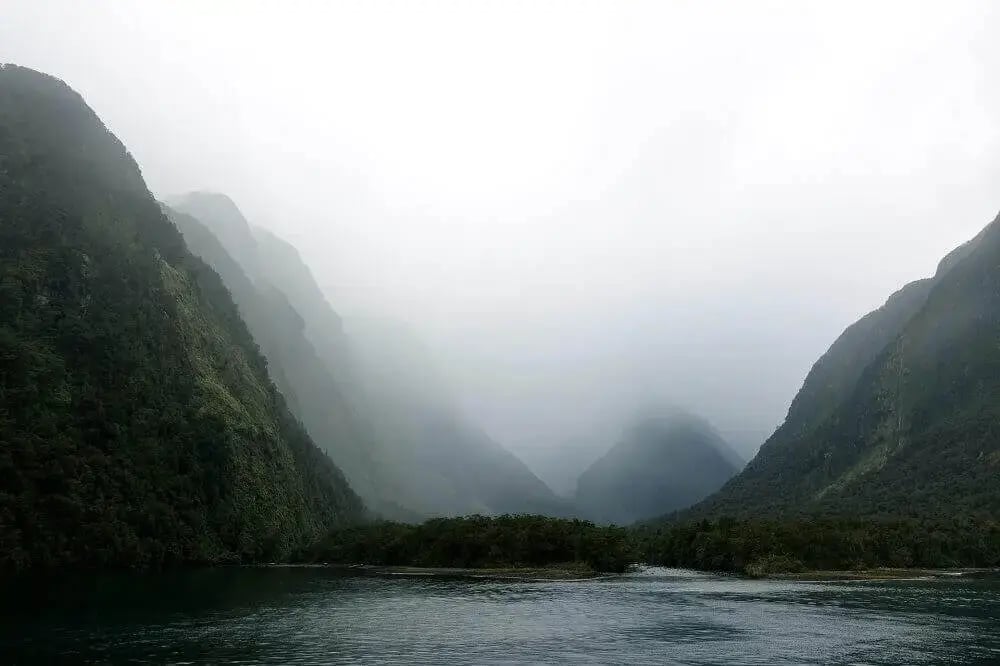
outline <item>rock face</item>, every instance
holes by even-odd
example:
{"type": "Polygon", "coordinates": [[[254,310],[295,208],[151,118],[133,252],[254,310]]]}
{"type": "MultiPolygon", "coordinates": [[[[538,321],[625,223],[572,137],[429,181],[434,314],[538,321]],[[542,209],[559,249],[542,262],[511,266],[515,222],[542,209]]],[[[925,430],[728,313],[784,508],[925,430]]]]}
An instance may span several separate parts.
{"type": "Polygon", "coordinates": [[[172,562],[276,559],[305,546],[337,524],[361,517],[362,505],[337,468],[312,442],[269,379],[266,365],[219,275],[191,253],[148,191],[132,158],[80,97],[60,80],[9,64],[0,69],[0,539],[0,567],[150,565],[172,562]]]}
{"type": "Polygon", "coordinates": [[[620,441],[606,454],[581,475],[578,481],[576,499],[578,509],[583,516],[596,521],[622,524],[651,519],[692,505],[717,490],[740,469],[741,464],[737,456],[705,420],[683,412],[675,411],[664,415],[644,417],[625,432],[620,441]]]}
{"type": "Polygon", "coordinates": [[[696,508],[690,515],[747,515],[803,513],[885,515],[943,515],[996,514],[1000,509],[1000,324],[1000,221],[993,221],[974,239],[943,258],[934,277],[909,284],[890,298],[885,305],[848,328],[810,372],[785,421],[750,464],[720,492],[696,508]]]}
{"type": "Polygon", "coordinates": [[[533,512],[558,515],[569,514],[568,503],[559,499],[522,462],[464,418],[422,344],[404,325],[385,319],[343,320],[333,309],[295,248],[267,231],[252,228],[228,196],[201,192],[172,199],[168,211],[194,252],[207,261],[223,276],[269,363],[272,376],[316,442],[345,472],[350,482],[374,511],[391,518],[415,520],[428,516],[533,512]]]}

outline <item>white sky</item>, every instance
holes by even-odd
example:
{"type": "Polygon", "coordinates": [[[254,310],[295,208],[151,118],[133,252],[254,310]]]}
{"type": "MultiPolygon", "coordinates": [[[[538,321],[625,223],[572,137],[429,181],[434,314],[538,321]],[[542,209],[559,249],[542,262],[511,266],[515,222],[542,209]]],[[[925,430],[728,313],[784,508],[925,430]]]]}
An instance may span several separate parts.
{"type": "Polygon", "coordinates": [[[298,245],[341,313],[378,312],[407,320],[422,333],[454,380],[471,414],[501,441],[534,464],[562,442],[609,438],[625,415],[651,396],[696,408],[726,432],[762,432],[777,426],[811,364],[845,327],[907,281],[929,274],[945,251],[973,235],[1000,210],[1000,3],[963,1],[516,2],[377,2],[101,2],[0,0],[0,58],[52,73],[75,87],[130,149],[158,197],[203,188],[229,193],[254,223],[271,228],[298,245]]]}

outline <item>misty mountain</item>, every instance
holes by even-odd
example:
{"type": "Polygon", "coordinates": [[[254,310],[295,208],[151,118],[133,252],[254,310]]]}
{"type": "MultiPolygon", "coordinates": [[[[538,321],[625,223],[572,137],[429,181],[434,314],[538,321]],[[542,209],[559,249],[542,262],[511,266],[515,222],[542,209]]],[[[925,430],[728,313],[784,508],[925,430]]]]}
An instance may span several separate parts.
{"type": "Polygon", "coordinates": [[[261,274],[256,241],[248,225],[228,198],[219,195],[197,194],[177,203],[177,209],[165,206],[168,216],[182,233],[189,248],[217,271],[229,289],[256,342],[267,360],[270,373],[292,411],[303,423],[314,440],[345,473],[352,486],[374,510],[379,508],[379,496],[376,490],[379,478],[372,455],[375,444],[372,433],[366,422],[356,414],[324,359],[320,357],[305,333],[305,322],[283,292],[267,281],[261,274]],[[201,203],[203,216],[212,214],[207,208],[211,205],[221,221],[219,237],[197,219],[181,211],[189,200],[201,203]],[[220,238],[227,238],[243,264],[227,251],[220,238]],[[252,279],[244,267],[257,271],[252,279]]]}
{"type": "Polygon", "coordinates": [[[481,513],[539,513],[551,515],[567,515],[572,512],[569,503],[558,497],[517,457],[485,434],[463,415],[427,350],[418,337],[403,324],[382,318],[345,318],[345,327],[351,340],[356,370],[366,396],[373,409],[372,420],[383,444],[383,464],[394,471],[392,475],[402,505],[430,515],[481,513]]]}
{"type": "Polygon", "coordinates": [[[742,473],[693,512],[721,514],[816,512],[843,514],[914,514],[995,513],[1000,507],[1000,351],[996,342],[1000,333],[1000,222],[989,224],[977,237],[943,258],[934,277],[913,282],[892,296],[885,305],[847,329],[809,373],[784,422],[742,473]]]}
{"type": "Polygon", "coordinates": [[[222,194],[198,192],[171,200],[174,218],[191,248],[217,269],[229,285],[270,365],[273,377],[315,440],[344,469],[352,485],[375,511],[395,518],[412,519],[420,516],[520,512],[566,514],[568,508],[520,460],[463,418],[421,343],[404,327],[385,321],[359,319],[349,323],[350,335],[293,246],[265,230],[251,228],[233,202],[222,194]]]}
{"type": "Polygon", "coordinates": [[[0,68],[0,397],[0,566],[97,565],[153,565],[167,562],[277,559],[305,546],[341,522],[360,518],[362,505],[334,464],[314,446],[269,378],[266,365],[219,275],[192,254],[149,192],[133,159],[76,92],[57,79],[15,65],[0,68]]]}
{"type": "Polygon", "coordinates": [[[337,380],[350,384],[347,345],[340,317],[330,305],[317,284],[311,272],[293,246],[269,232],[258,227],[251,228],[243,214],[230,198],[222,194],[211,192],[192,192],[168,201],[172,207],[195,218],[208,227],[231,256],[243,269],[254,283],[276,289],[293,309],[301,316],[302,333],[316,352],[334,372],[337,380]]]}
{"type": "Polygon", "coordinates": [[[577,482],[576,503],[582,515],[595,521],[625,524],[652,518],[693,504],[713,493],[741,469],[743,462],[722,438],[705,420],[679,410],[665,414],[644,416],[626,430],[617,444],[583,473],[577,482]]]}

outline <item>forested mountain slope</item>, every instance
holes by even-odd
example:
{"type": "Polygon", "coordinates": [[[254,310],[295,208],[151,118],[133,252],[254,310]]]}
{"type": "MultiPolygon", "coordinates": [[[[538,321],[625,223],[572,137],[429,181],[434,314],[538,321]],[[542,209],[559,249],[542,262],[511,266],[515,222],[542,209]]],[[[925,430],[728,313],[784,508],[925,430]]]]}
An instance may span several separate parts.
{"type": "Polygon", "coordinates": [[[265,363],[218,274],[187,251],[182,238],[149,193],[132,158],[75,91],[55,78],[8,64],[0,70],[0,568],[65,565],[136,566],[173,562],[279,558],[308,544],[338,524],[359,518],[363,507],[335,465],[315,447],[269,379],[265,363]]]}
{"type": "Polygon", "coordinates": [[[694,504],[718,489],[740,470],[741,463],[720,435],[703,419],[679,410],[664,414],[644,417],[627,429],[618,443],[581,475],[577,483],[576,504],[582,516],[596,521],[623,524],[650,519],[694,504]]]}
{"type": "Polygon", "coordinates": [[[273,375],[314,438],[346,471],[349,479],[371,507],[387,516],[401,519],[473,513],[535,512],[564,515],[569,509],[521,461],[465,420],[418,340],[403,327],[384,320],[358,319],[345,325],[324,296],[312,274],[293,246],[267,231],[251,228],[233,202],[222,194],[200,192],[171,199],[174,217],[193,251],[214,266],[229,284],[270,364],[273,375]]]}
{"type": "Polygon", "coordinates": [[[786,420],[742,474],[688,515],[746,515],[804,513],[896,515],[991,514],[1000,511],[1000,318],[1000,221],[993,221],[976,238],[945,257],[933,278],[910,284],[879,309],[848,329],[810,373],[786,420]]]}
{"type": "MultiPolygon", "coordinates": [[[[372,509],[378,509],[380,502],[378,487],[380,480],[372,455],[375,444],[369,426],[355,412],[332,373],[305,334],[305,322],[283,293],[258,273],[253,280],[210,229],[194,217],[165,206],[169,217],[182,233],[191,252],[202,258],[217,271],[231,292],[254,338],[267,360],[270,373],[294,414],[300,418],[313,439],[345,473],[352,486],[372,509]]],[[[236,247],[243,249],[239,254],[249,267],[259,267],[256,243],[248,225],[230,202],[234,215],[227,216],[224,236],[236,247]]],[[[219,195],[197,195],[203,201],[219,195]]]]}

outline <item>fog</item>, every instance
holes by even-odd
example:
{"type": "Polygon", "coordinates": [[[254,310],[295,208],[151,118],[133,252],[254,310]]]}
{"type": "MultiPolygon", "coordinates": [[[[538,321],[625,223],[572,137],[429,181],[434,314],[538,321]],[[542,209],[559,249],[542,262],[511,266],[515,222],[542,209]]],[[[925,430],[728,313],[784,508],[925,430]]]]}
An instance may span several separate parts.
{"type": "Polygon", "coordinates": [[[216,190],[231,195],[251,220],[296,244],[342,316],[384,315],[405,321],[423,337],[471,418],[563,492],[570,476],[611,443],[631,414],[655,404],[679,404],[706,416],[747,457],[780,422],[809,368],[843,329],[909,280],[928,275],[945,252],[972,236],[1000,210],[1000,41],[1000,9],[992,2],[483,2],[101,2],[6,0],[0,6],[0,59],[55,74],[75,88],[131,150],[154,194],[161,197],[191,190],[216,190]]]}

